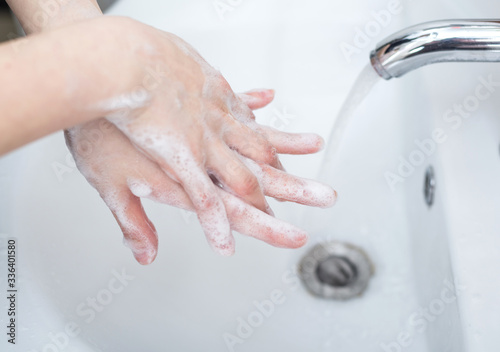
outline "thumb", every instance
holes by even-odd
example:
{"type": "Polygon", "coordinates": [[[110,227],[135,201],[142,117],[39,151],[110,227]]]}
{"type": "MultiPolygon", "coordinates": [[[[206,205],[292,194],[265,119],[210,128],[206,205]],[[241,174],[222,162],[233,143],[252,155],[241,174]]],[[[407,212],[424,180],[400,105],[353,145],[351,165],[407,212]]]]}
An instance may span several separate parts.
{"type": "Polygon", "coordinates": [[[245,104],[252,110],[255,110],[266,106],[271,103],[274,98],[275,92],[271,89],[256,89],[242,93],[239,93],[238,96],[242,101],[245,104]]]}

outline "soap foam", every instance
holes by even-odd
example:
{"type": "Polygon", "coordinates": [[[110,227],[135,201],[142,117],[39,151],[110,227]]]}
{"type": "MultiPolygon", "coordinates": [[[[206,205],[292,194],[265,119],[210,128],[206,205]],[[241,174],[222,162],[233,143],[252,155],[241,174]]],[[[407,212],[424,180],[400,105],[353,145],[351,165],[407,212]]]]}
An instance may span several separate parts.
{"type": "Polygon", "coordinates": [[[128,178],[127,183],[131,192],[137,197],[141,198],[150,196],[152,192],[152,189],[150,185],[143,181],[133,179],[129,179],[128,178]]]}
{"type": "Polygon", "coordinates": [[[128,117],[132,112],[145,107],[150,103],[152,98],[150,93],[144,88],[141,87],[129,93],[120,95],[106,99],[98,103],[91,107],[92,110],[96,110],[107,118],[111,122],[115,124],[123,123],[124,118],[128,117]]]}

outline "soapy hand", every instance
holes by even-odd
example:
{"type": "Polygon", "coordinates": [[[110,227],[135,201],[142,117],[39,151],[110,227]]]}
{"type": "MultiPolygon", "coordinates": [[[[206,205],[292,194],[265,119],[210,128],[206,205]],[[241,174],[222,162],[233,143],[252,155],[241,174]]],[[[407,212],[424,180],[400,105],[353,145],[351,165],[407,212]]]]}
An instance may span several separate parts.
{"type": "MultiPolygon", "coordinates": [[[[74,156],[78,166],[89,182],[97,189],[115,217],[124,235],[125,242],[132,250],[139,263],[150,264],[157,255],[158,238],[154,227],[142,208],[140,198],[148,198],[158,202],[193,211],[197,210],[183,187],[166,174],[159,164],[148,158],[136,148],[124,134],[103,118],[71,129],[66,132],[67,143],[74,156]],[[80,148],[97,129],[105,134],[98,146],[86,153],[80,148]]],[[[215,187],[215,191],[222,203],[231,229],[279,247],[294,248],[302,246],[307,241],[307,234],[294,226],[277,219],[265,213],[236,195],[229,189],[215,187]]],[[[292,176],[266,163],[260,163],[236,153],[237,166],[249,171],[256,178],[261,192],[268,196],[312,206],[327,207],[335,203],[336,193],[330,188],[316,182],[292,176]]],[[[319,146],[312,146],[309,141],[314,138],[320,141],[316,136],[304,134],[289,134],[262,127],[252,122],[253,126],[274,141],[278,150],[297,154],[316,152],[319,146]]],[[[273,99],[274,93],[269,90],[257,90],[238,95],[236,98],[253,109],[265,106],[273,99]]],[[[227,237],[229,245],[222,254],[231,254],[234,250],[234,240],[230,232],[227,237]]],[[[208,234],[207,239],[213,248],[217,250],[218,243],[208,234]]],[[[240,175],[240,171],[226,169],[236,175],[240,175]]]]}

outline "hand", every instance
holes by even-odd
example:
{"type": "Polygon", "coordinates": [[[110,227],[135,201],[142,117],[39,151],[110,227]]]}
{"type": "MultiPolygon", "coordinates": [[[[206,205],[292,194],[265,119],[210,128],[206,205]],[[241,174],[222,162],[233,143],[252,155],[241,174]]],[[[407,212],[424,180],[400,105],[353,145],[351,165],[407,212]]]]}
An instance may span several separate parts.
{"type": "MultiPolygon", "coordinates": [[[[107,110],[106,118],[120,129],[133,145],[157,165],[160,170],[180,185],[187,195],[206,235],[215,250],[224,255],[231,255],[234,250],[234,243],[225,205],[218,187],[240,198],[250,205],[264,212],[271,213],[257,178],[240,156],[245,157],[260,165],[266,164],[279,170],[282,166],[276,153],[307,153],[319,150],[324,142],[319,136],[310,134],[294,136],[257,125],[251,110],[232,90],[221,74],[206,63],[196,51],[178,37],[141,24],[137,29],[140,40],[137,44],[138,60],[144,65],[145,75],[143,81],[148,85],[126,95],[120,95],[98,104],[97,109],[107,110]]],[[[328,190],[329,195],[333,195],[333,190],[328,190]]],[[[104,194],[103,198],[111,198],[104,194]]]]}
{"type": "MultiPolygon", "coordinates": [[[[140,198],[144,197],[166,204],[189,210],[195,210],[192,202],[180,184],[168,177],[158,165],[136,149],[125,135],[103,118],[71,129],[66,132],[67,143],[74,156],[78,166],[87,179],[98,191],[112,212],[121,228],[127,245],[131,248],[139,264],[150,264],[157,255],[158,240],[155,228],[146,215],[141,205],[140,198]],[[98,133],[104,134],[99,138],[94,138],[94,145],[89,148],[89,141],[98,133]]],[[[307,235],[304,231],[262,212],[223,189],[216,188],[216,192],[223,202],[229,221],[231,229],[264,241],[274,246],[292,248],[300,247],[307,241],[307,235]]],[[[243,165],[256,175],[265,195],[296,202],[307,205],[324,207],[332,205],[337,195],[328,187],[315,182],[298,178],[287,174],[266,164],[259,164],[249,159],[237,155],[243,165]]],[[[263,128],[264,132],[277,142],[280,149],[302,154],[317,151],[308,143],[299,143],[312,139],[310,135],[288,134],[263,128]]],[[[273,99],[273,92],[268,90],[259,90],[238,95],[239,99],[253,109],[267,105],[273,99]]],[[[234,238],[230,236],[230,245],[223,254],[231,254],[234,250],[234,238]]],[[[208,236],[209,243],[217,249],[217,244],[208,236]]]]}

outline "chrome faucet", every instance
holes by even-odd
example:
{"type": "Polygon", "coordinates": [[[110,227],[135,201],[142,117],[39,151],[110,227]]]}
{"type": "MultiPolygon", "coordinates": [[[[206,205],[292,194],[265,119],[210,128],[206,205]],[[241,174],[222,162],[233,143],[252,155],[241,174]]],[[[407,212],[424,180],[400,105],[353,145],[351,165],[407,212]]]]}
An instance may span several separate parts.
{"type": "Polygon", "coordinates": [[[500,62],[500,20],[474,20],[450,20],[429,22],[407,28],[385,39],[382,43],[378,44],[376,50],[372,51],[370,57],[372,66],[381,77],[388,80],[394,77],[399,77],[413,70],[428,64],[442,62],[500,62]]]}

